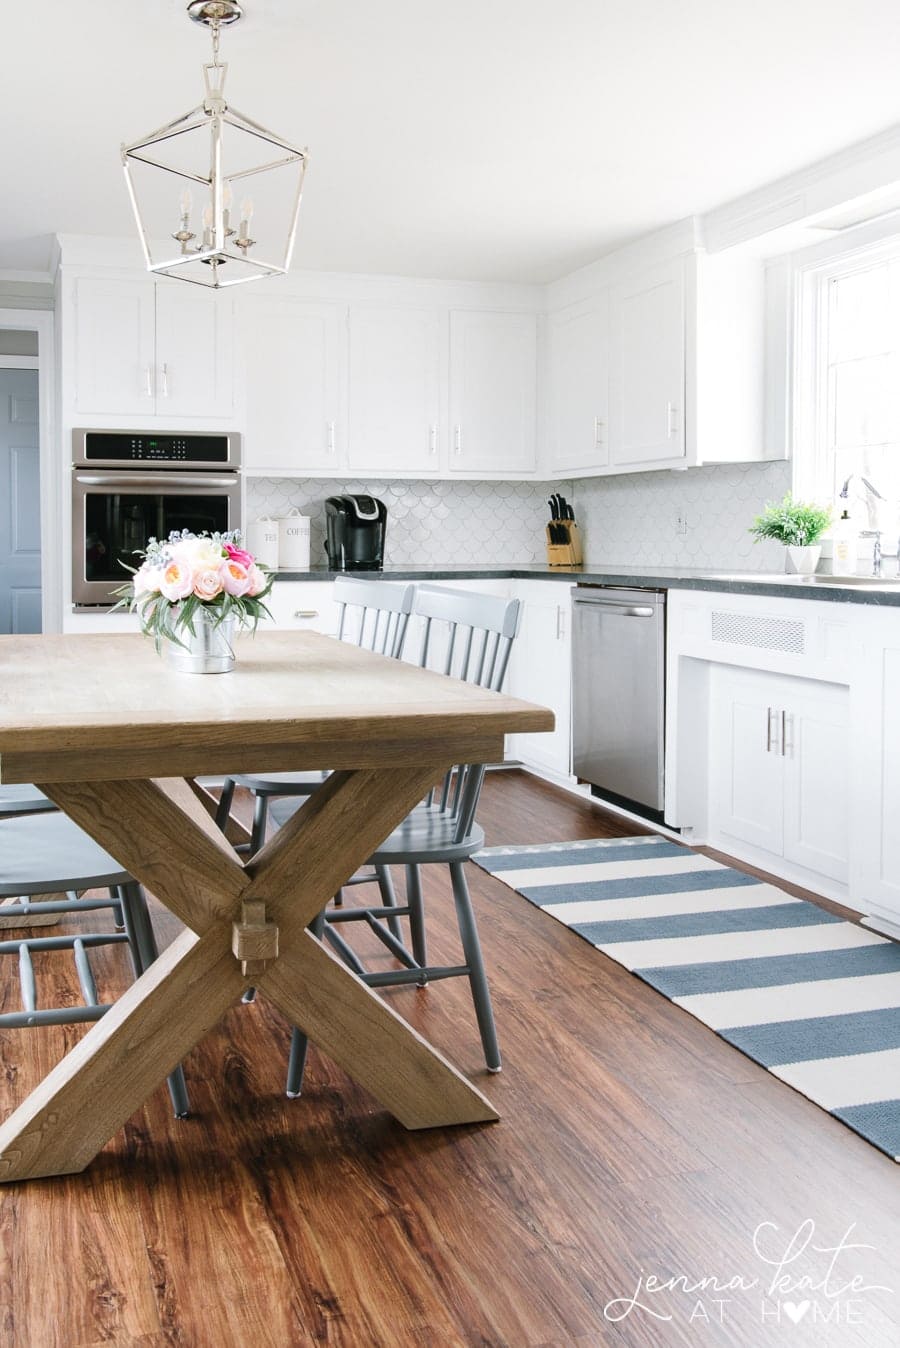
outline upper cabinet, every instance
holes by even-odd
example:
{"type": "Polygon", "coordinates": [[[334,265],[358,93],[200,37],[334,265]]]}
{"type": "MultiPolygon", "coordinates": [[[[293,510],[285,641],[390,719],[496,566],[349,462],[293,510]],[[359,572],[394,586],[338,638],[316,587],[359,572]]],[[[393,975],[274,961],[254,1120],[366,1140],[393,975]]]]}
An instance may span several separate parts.
{"type": "Polygon", "coordinates": [[[234,415],[233,339],[233,307],[230,297],[169,281],[114,279],[81,276],[74,281],[74,406],[79,415],[163,418],[170,423],[183,418],[225,418],[234,415]]]}
{"type": "Polygon", "coordinates": [[[349,325],[349,419],[347,465],[354,472],[396,473],[406,476],[436,476],[440,470],[441,456],[442,315],[439,309],[357,305],[351,307],[349,325]]]}
{"type": "Polygon", "coordinates": [[[610,298],[610,380],[609,384],[610,464],[622,471],[639,466],[662,466],[685,459],[685,263],[681,257],[612,287],[610,298]]]}
{"type": "Polygon", "coordinates": [[[456,310],[450,313],[450,363],[449,386],[450,427],[449,472],[473,476],[498,476],[534,475],[536,464],[536,416],[537,322],[534,313],[466,310],[456,310]]]}
{"type": "Polygon", "coordinates": [[[342,467],[345,438],[344,399],[346,319],[346,305],[312,302],[269,292],[240,295],[237,309],[246,412],[243,466],[254,471],[289,472],[336,472],[342,467]]]}
{"type": "Polygon", "coordinates": [[[568,306],[550,316],[548,326],[549,401],[548,412],[548,466],[551,474],[565,476],[608,466],[610,453],[608,404],[609,396],[609,338],[607,293],[603,291],[589,300],[568,306]]]}

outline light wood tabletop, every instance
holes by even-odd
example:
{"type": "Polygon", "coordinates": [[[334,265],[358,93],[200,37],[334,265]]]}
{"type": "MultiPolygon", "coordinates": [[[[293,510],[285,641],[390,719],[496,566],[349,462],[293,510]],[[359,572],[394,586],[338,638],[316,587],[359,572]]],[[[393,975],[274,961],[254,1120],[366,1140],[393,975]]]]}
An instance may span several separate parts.
{"type": "Polygon", "coordinates": [[[505,733],[552,730],[553,712],[310,633],[262,633],[239,641],[237,669],[227,675],[193,676],[168,669],[147,639],[136,635],[0,636],[0,783],[34,782],[185,923],[185,931],[68,1054],[0,1128],[0,1181],[81,1171],[173,1068],[253,983],[408,1128],[430,1127],[497,1118],[488,1100],[309,932],[307,925],[452,763],[501,761],[505,733]],[[200,775],[330,768],[328,780],[258,854],[244,861],[210,819],[214,801],[190,780],[200,775]]]}

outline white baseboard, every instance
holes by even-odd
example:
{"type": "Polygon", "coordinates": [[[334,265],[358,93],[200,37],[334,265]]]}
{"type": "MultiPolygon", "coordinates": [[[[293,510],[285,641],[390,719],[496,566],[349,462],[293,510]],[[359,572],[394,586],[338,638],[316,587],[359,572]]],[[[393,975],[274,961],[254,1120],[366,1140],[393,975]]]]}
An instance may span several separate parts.
{"type": "Polygon", "coordinates": [[[900,940],[900,922],[894,922],[886,918],[868,916],[861,919],[862,925],[880,934],[896,940],[900,940]]]}

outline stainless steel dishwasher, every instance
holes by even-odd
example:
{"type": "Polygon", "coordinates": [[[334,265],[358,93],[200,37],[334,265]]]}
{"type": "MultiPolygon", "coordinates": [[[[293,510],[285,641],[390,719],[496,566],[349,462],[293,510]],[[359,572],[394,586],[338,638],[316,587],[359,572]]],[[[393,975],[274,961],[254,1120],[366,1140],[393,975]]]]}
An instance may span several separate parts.
{"type": "Polygon", "coordinates": [[[573,765],[576,776],[591,784],[594,795],[661,821],[664,802],[665,591],[578,586],[573,591],[573,765]]]}

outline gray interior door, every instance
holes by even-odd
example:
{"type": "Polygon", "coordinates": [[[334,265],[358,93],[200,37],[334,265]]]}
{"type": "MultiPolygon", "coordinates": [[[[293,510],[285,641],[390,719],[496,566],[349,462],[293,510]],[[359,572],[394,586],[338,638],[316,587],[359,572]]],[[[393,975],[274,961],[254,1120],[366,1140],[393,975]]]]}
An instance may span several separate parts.
{"type": "Polygon", "coordinates": [[[0,633],[36,633],[41,631],[41,574],[38,371],[0,369],[0,633]]]}

